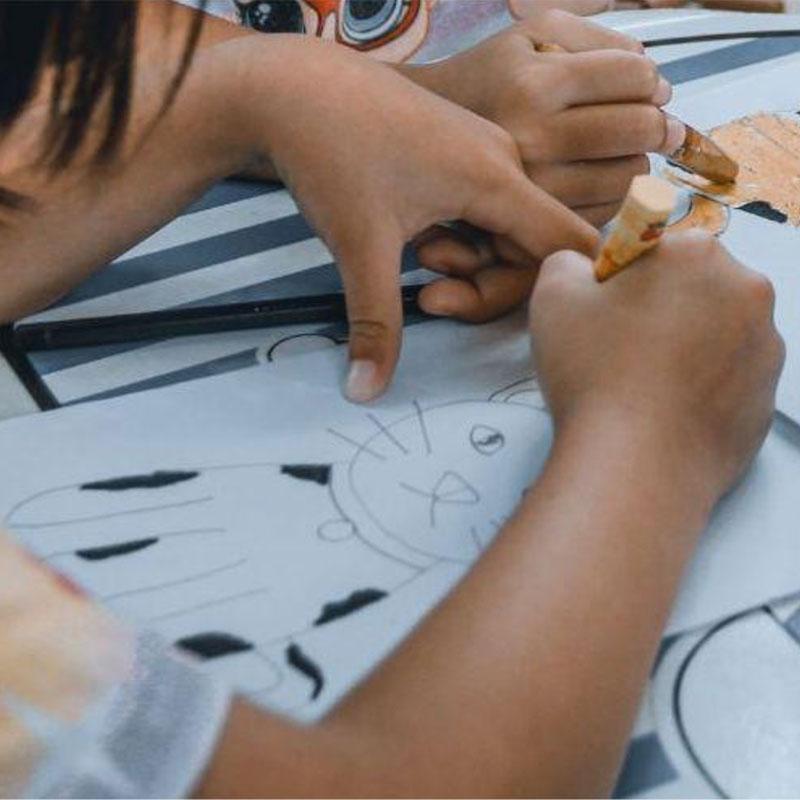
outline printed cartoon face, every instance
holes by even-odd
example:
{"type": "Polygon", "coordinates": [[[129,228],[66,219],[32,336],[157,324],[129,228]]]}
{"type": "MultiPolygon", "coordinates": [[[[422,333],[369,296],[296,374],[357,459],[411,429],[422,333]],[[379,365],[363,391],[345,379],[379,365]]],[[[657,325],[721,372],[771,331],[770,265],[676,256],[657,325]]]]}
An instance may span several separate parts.
{"type": "Polygon", "coordinates": [[[440,560],[473,561],[491,541],[540,469],[549,447],[550,425],[547,416],[535,407],[511,402],[458,402],[426,409],[416,403],[407,416],[387,425],[371,415],[378,431],[363,442],[347,468],[333,471],[333,492],[335,500],[360,537],[381,552],[422,568],[440,560]]]}
{"type": "Polygon", "coordinates": [[[423,42],[427,34],[430,11],[437,0],[235,0],[242,23],[256,30],[267,33],[305,33],[337,41],[359,50],[366,51],[383,60],[402,61],[409,57],[423,42]]]}

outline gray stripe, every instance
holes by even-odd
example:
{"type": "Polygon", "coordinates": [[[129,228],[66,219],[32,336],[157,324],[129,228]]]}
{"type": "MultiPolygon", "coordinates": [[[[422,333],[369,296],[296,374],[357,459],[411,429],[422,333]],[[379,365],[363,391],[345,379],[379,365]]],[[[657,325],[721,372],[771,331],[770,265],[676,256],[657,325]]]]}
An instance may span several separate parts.
{"type": "Polygon", "coordinates": [[[201,378],[224,374],[257,365],[255,347],[250,349],[179,370],[156,376],[132,383],[125,386],[87,396],[65,404],[67,406],[85,402],[108,399],[147,390],[154,389],[201,378]]]}
{"type": "Polygon", "coordinates": [[[629,745],[612,797],[621,798],[630,797],[678,778],[679,774],[670,762],[656,734],[652,733],[635,738],[629,745]]]}
{"type": "MultiPolygon", "coordinates": [[[[253,285],[206,297],[187,304],[180,304],[174,308],[213,306],[251,301],[256,302],[268,298],[294,297],[341,291],[341,282],[333,263],[309,269],[299,273],[261,282],[253,285]]],[[[30,352],[30,359],[39,374],[45,376],[58,371],[149,346],[164,339],[154,339],[149,341],[49,351],[30,352]]]]}
{"type": "MultiPolygon", "coordinates": [[[[261,252],[265,252],[265,272],[268,268],[268,250],[312,238],[314,234],[302,216],[295,214],[287,217],[239,229],[207,238],[199,238],[195,241],[111,264],[77,287],[58,303],[56,307],[64,306],[187,273],[227,261],[261,252]]],[[[200,229],[197,236],[203,236],[200,229]]]]}
{"type": "MultiPolygon", "coordinates": [[[[340,291],[342,287],[338,272],[332,263],[308,269],[304,271],[214,295],[186,304],[181,304],[174,307],[201,307],[262,300],[268,297],[275,298],[313,295],[340,291]]],[[[30,359],[36,370],[43,376],[65,369],[151,345],[159,340],[155,339],[150,341],[53,351],[38,351],[30,354],[30,359]]],[[[403,252],[402,271],[406,272],[421,268],[412,250],[408,246],[403,252]]]]}
{"type": "Polygon", "coordinates": [[[764,62],[800,51],[800,36],[782,38],[758,39],[714,50],[709,52],[667,62],[659,67],[661,74],[671,82],[676,85],[729,71],[750,65],[764,62]]]}

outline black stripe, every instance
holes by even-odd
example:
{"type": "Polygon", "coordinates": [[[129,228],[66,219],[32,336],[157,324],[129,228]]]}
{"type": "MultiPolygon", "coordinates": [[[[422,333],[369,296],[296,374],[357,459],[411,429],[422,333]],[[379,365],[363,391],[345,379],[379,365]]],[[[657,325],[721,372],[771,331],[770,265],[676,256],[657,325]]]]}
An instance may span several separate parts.
{"type": "Polygon", "coordinates": [[[674,37],[643,39],[642,43],[648,48],[695,43],[749,39],[769,39],[788,38],[800,36],[800,29],[789,29],[783,30],[746,31],[704,34],[697,34],[674,37]]]}
{"type": "Polygon", "coordinates": [[[11,326],[1,326],[0,331],[0,351],[16,375],[39,408],[43,411],[59,408],[60,404],[31,363],[27,354],[18,349],[14,343],[12,330],[11,326]]]}

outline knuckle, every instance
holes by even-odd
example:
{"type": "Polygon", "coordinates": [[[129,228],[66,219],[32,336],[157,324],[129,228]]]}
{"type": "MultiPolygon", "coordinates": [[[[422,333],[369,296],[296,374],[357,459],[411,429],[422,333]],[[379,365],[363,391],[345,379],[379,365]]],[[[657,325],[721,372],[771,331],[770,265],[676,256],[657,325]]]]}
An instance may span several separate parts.
{"type": "Polygon", "coordinates": [[[643,104],[637,115],[634,130],[639,140],[647,151],[656,150],[661,147],[666,137],[666,116],[655,106],[643,104]]]}
{"type": "Polygon", "coordinates": [[[383,321],[367,318],[357,317],[349,320],[349,329],[351,344],[375,349],[382,347],[388,343],[391,337],[392,331],[389,325],[383,321]]]}
{"type": "Polygon", "coordinates": [[[572,15],[558,8],[550,7],[552,8],[545,8],[539,11],[534,19],[538,19],[540,23],[548,27],[552,27],[569,20],[573,19],[572,15]]]}
{"type": "Polygon", "coordinates": [[[777,330],[773,329],[773,361],[775,372],[780,373],[785,362],[786,356],[786,344],[784,338],[779,334],[777,330]]]}
{"type": "Polygon", "coordinates": [[[659,80],[659,74],[655,63],[646,57],[635,53],[625,52],[626,61],[625,68],[632,72],[636,80],[637,84],[641,86],[644,94],[648,96],[653,94],[657,87],[659,80]]]}
{"type": "Polygon", "coordinates": [[[632,156],[630,166],[631,178],[635,178],[638,175],[650,175],[650,159],[646,156],[632,156]]]}
{"type": "Polygon", "coordinates": [[[665,236],[663,243],[671,254],[682,259],[684,264],[692,260],[696,266],[710,266],[709,261],[711,256],[718,250],[722,249],[716,238],[706,230],[699,228],[692,228],[685,231],[665,236]],[[697,264],[698,259],[701,263],[697,264]]]}
{"type": "Polygon", "coordinates": [[[761,273],[757,272],[751,272],[746,279],[746,292],[752,308],[761,316],[765,314],[771,314],[775,301],[775,291],[771,280],[761,273]]]}

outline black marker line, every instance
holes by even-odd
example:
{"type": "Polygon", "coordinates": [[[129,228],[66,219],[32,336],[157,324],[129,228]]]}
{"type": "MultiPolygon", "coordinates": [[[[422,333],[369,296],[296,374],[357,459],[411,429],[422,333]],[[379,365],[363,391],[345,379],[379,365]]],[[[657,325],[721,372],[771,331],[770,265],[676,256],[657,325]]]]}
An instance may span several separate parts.
{"type": "Polygon", "coordinates": [[[194,655],[203,660],[211,660],[254,650],[255,646],[250,642],[236,636],[222,632],[210,631],[212,632],[200,633],[179,639],[175,642],[175,646],[194,655]]]}
{"type": "Polygon", "coordinates": [[[314,626],[320,626],[354,613],[386,597],[388,592],[373,588],[366,588],[352,592],[346,599],[325,603],[319,616],[313,623],[314,626]]]}
{"type": "Polygon", "coordinates": [[[283,465],[279,468],[281,473],[300,480],[314,482],[321,486],[327,486],[330,482],[332,468],[331,465],[315,464],[293,464],[289,465],[283,465]]]}
{"type": "Polygon", "coordinates": [[[75,555],[80,559],[93,562],[126,555],[141,551],[150,547],[158,543],[159,539],[156,537],[147,538],[109,545],[94,547],[75,551],[75,555]]]}
{"type": "Polygon", "coordinates": [[[199,473],[195,471],[165,471],[159,470],[148,474],[125,476],[82,484],[78,488],[82,491],[124,491],[134,489],[155,489],[170,486],[199,477],[199,473]]]}
{"type": "Polygon", "coordinates": [[[118,512],[59,521],[44,523],[12,523],[13,529],[38,530],[104,520],[154,511],[163,511],[208,502],[214,499],[211,495],[177,503],[152,506],[118,512]]]}
{"type": "MultiPolygon", "coordinates": [[[[206,529],[192,529],[155,534],[144,538],[152,538],[158,541],[175,537],[199,535],[205,535],[215,533],[224,533],[226,529],[222,528],[208,528],[206,529]]],[[[39,556],[42,560],[47,561],[63,557],[75,555],[80,551],[92,550],[104,547],[102,544],[96,547],[70,549],[52,552],[42,556],[39,556]]],[[[126,542],[117,543],[123,546],[126,542]]],[[[112,543],[111,547],[116,546],[112,543]]]]}
{"type": "Polygon", "coordinates": [[[286,656],[288,664],[309,679],[313,685],[311,696],[310,700],[316,700],[324,687],[325,680],[322,671],[318,665],[305,654],[298,644],[293,643],[286,649],[286,656]]]}
{"type": "Polygon", "coordinates": [[[365,444],[361,444],[341,433],[331,428],[327,428],[326,431],[353,446],[357,449],[358,452],[365,452],[382,461],[386,461],[386,457],[376,451],[372,450],[365,444]]]}

